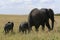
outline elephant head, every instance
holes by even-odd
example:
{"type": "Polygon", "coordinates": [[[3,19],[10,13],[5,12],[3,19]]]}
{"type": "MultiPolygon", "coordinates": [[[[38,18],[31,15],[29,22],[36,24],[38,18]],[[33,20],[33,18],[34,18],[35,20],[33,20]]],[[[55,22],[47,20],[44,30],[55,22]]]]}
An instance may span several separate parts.
{"type": "Polygon", "coordinates": [[[52,21],[51,25],[52,23],[52,31],[54,27],[54,13],[52,9],[48,9],[49,13],[49,19],[52,21]]]}

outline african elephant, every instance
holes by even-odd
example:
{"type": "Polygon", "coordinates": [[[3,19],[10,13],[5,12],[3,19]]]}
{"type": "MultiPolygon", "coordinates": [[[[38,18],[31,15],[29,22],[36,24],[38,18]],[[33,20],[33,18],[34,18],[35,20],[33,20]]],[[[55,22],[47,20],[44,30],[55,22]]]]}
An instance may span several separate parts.
{"type": "Polygon", "coordinates": [[[14,23],[13,22],[10,22],[6,23],[4,28],[5,34],[9,32],[11,30],[12,33],[13,31],[14,23]]]}
{"type": "MultiPolygon", "coordinates": [[[[23,22],[19,25],[19,32],[27,33],[27,30],[29,30],[29,28],[28,28],[28,22],[23,22]]],[[[29,31],[28,31],[29,32],[29,31]]]]}
{"type": "Polygon", "coordinates": [[[53,31],[54,23],[54,13],[52,9],[43,8],[39,9],[38,8],[34,8],[34,10],[33,8],[29,15],[28,20],[28,25],[31,31],[33,25],[34,26],[35,26],[36,31],[38,31],[39,26],[42,25],[42,29],[43,31],[45,27],[45,23],[47,27],[50,31],[52,29],[53,31]],[[52,23],[52,28],[51,28],[49,23],[49,19],[51,19],[52,23]]]}

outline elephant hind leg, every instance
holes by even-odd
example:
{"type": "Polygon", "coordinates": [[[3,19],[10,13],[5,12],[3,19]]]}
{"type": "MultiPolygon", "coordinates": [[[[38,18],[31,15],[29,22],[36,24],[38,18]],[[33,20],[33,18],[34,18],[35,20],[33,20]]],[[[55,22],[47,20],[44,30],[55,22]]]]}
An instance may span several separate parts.
{"type": "Polygon", "coordinates": [[[38,31],[39,25],[35,25],[35,29],[37,33],[39,30],[38,31]]]}
{"type": "Polygon", "coordinates": [[[11,29],[11,32],[13,32],[13,29],[11,29]]]}

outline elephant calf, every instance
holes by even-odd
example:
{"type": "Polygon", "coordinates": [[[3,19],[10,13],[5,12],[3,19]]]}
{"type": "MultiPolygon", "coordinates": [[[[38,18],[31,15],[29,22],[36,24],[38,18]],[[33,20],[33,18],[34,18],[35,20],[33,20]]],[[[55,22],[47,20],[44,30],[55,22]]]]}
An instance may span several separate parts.
{"type": "Polygon", "coordinates": [[[20,24],[19,28],[19,32],[27,33],[25,32],[28,32],[26,31],[30,29],[28,27],[28,22],[24,22],[20,24]]]}
{"type": "Polygon", "coordinates": [[[10,22],[6,23],[4,28],[5,34],[9,32],[9,31],[13,32],[13,28],[14,24],[13,22],[10,22]]]}

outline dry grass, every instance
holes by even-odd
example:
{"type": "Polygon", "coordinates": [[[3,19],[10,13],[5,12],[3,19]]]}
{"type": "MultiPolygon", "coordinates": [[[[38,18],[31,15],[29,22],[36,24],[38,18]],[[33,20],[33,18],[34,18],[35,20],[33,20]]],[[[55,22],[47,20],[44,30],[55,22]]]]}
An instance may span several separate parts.
{"type": "Polygon", "coordinates": [[[16,16],[12,15],[0,15],[0,40],[60,40],[60,23],[59,25],[60,21],[60,16],[55,16],[55,20],[56,20],[54,27],[55,26],[53,31],[48,32],[48,29],[46,27],[44,33],[41,29],[41,28],[40,26],[39,31],[40,32],[36,33],[34,27],[33,26],[33,31],[31,33],[24,35],[26,34],[18,33],[19,24],[22,22],[27,21],[28,17],[29,16],[20,16],[14,15],[16,16]],[[5,23],[9,22],[7,21],[13,21],[15,25],[14,26],[14,33],[10,33],[6,35],[4,34],[3,30],[5,23]]]}

